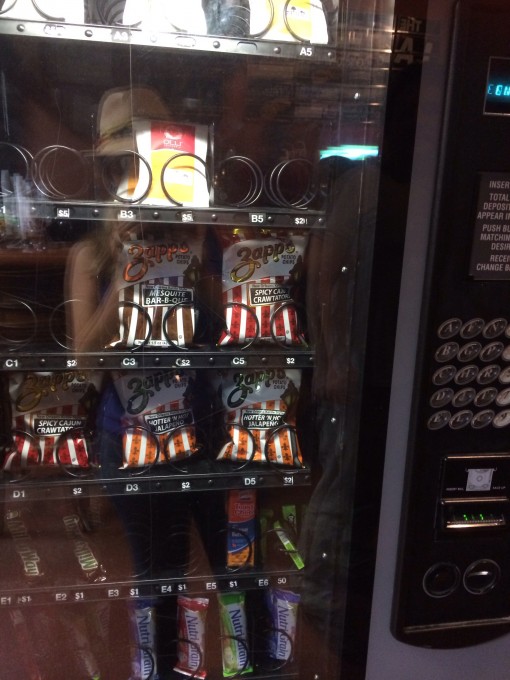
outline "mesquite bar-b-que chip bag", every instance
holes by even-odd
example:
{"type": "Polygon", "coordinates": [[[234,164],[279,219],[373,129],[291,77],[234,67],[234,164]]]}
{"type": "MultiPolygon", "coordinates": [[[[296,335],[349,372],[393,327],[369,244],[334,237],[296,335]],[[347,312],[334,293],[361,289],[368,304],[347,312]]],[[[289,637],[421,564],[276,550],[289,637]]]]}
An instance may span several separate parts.
{"type": "Polygon", "coordinates": [[[259,232],[252,236],[237,228],[233,233],[222,236],[223,250],[222,282],[225,329],[218,342],[219,346],[238,345],[247,345],[255,341],[270,342],[286,346],[304,345],[295,299],[296,287],[303,274],[305,252],[308,238],[306,234],[259,232]]]}
{"type": "Polygon", "coordinates": [[[100,374],[91,372],[69,371],[53,373],[45,372],[12,374],[9,379],[9,388],[11,405],[13,446],[5,457],[3,466],[5,470],[14,470],[40,464],[45,466],[60,465],[84,468],[89,466],[90,445],[86,437],[86,428],[90,421],[91,412],[96,403],[100,374]]]}
{"type": "Polygon", "coordinates": [[[289,370],[273,368],[264,370],[228,371],[221,375],[219,389],[225,413],[225,423],[229,439],[218,454],[217,459],[244,462],[248,461],[260,463],[268,462],[276,465],[302,466],[302,457],[295,428],[296,409],[302,373],[296,369],[289,370]]]}
{"type": "Polygon", "coordinates": [[[148,373],[128,372],[117,376],[114,384],[124,410],[121,422],[123,434],[123,467],[130,468],[149,466],[159,463],[171,462],[191,456],[198,452],[193,414],[191,403],[192,397],[191,392],[195,375],[189,371],[182,374],[172,370],[162,370],[148,373]]]}
{"type": "Polygon", "coordinates": [[[164,348],[189,346],[193,341],[196,320],[195,287],[200,273],[202,254],[202,241],[189,232],[153,240],[131,240],[123,244],[119,277],[115,284],[119,290],[119,334],[108,345],[112,348],[132,348],[138,346],[164,348]]]}

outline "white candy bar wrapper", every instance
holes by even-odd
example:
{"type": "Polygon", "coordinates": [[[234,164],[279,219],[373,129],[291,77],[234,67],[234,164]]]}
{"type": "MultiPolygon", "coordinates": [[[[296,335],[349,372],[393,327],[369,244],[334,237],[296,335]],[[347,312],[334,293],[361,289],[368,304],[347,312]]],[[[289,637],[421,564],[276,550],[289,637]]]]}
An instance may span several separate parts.
{"type": "Polygon", "coordinates": [[[32,0],[18,0],[13,4],[12,0],[6,0],[5,6],[10,8],[0,16],[3,18],[12,18],[35,21],[63,21],[67,23],[71,23],[84,24],[84,0],[38,0],[37,4],[43,14],[37,11],[32,0]]]}
{"type": "Polygon", "coordinates": [[[206,35],[207,30],[204,12],[202,8],[201,0],[174,0],[170,1],[166,0],[126,0],[123,18],[124,25],[135,25],[144,30],[171,32],[182,32],[206,35]]]}

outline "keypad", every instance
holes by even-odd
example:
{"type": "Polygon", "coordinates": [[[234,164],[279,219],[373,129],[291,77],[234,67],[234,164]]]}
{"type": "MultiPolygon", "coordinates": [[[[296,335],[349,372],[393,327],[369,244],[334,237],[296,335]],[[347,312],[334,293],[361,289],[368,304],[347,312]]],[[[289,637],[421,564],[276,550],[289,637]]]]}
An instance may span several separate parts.
{"type": "Polygon", "coordinates": [[[447,427],[453,430],[462,430],[466,428],[480,429],[491,426],[498,429],[510,427],[510,325],[507,319],[500,317],[487,320],[479,317],[468,319],[453,317],[443,321],[437,328],[437,343],[434,353],[435,366],[431,375],[430,410],[427,423],[428,428],[433,431],[447,427]]]}

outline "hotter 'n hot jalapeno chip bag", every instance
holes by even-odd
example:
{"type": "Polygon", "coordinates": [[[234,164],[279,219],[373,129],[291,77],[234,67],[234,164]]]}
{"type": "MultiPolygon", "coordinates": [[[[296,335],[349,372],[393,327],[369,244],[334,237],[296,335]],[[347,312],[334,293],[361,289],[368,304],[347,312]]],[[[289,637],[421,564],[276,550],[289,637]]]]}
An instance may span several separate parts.
{"type": "Polygon", "coordinates": [[[305,249],[307,244],[307,235],[303,234],[259,232],[250,237],[235,229],[235,233],[222,236],[223,247],[222,283],[225,329],[217,343],[221,346],[236,344],[246,345],[254,341],[270,342],[288,346],[305,344],[299,321],[295,298],[297,285],[303,275],[305,249]]]}
{"type": "Polygon", "coordinates": [[[54,373],[44,372],[22,374],[16,373],[11,375],[9,381],[12,420],[13,442],[12,448],[5,457],[3,466],[5,470],[24,468],[32,464],[53,465],[61,464],[67,466],[86,468],[89,464],[89,444],[86,439],[85,429],[90,421],[91,413],[97,400],[97,388],[100,378],[99,374],[90,372],[67,371],[54,373]]]}
{"type": "Polygon", "coordinates": [[[217,456],[218,460],[265,462],[275,464],[302,467],[302,457],[295,428],[296,410],[302,373],[296,369],[269,368],[260,370],[228,371],[220,376],[219,389],[225,413],[225,423],[229,439],[217,456]]]}
{"type": "Polygon", "coordinates": [[[142,346],[165,348],[174,346],[181,347],[189,346],[193,340],[195,329],[195,289],[201,265],[202,242],[190,232],[186,234],[175,234],[152,241],[144,240],[134,240],[124,243],[120,256],[121,260],[119,280],[115,282],[119,290],[119,333],[108,346],[117,348],[142,346]]]}
{"type": "Polygon", "coordinates": [[[183,374],[172,370],[168,371],[162,370],[148,373],[130,372],[116,376],[115,387],[124,410],[121,424],[123,432],[123,467],[142,467],[189,457],[198,451],[193,412],[191,406],[194,374],[189,371],[183,374]]]}

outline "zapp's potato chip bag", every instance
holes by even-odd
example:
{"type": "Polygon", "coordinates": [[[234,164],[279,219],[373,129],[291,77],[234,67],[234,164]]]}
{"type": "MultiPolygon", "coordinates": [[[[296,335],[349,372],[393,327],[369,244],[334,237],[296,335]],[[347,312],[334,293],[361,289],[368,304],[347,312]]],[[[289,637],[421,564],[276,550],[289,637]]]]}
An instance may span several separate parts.
{"type": "Polygon", "coordinates": [[[123,468],[151,466],[156,463],[165,463],[188,457],[198,452],[193,413],[191,406],[191,391],[195,375],[189,371],[183,374],[173,370],[167,371],[162,370],[148,373],[130,372],[119,375],[114,384],[124,409],[122,421],[123,437],[123,468]]]}
{"type": "Polygon", "coordinates": [[[307,238],[305,234],[276,235],[271,233],[260,233],[255,237],[247,237],[238,230],[223,238],[223,253],[222,282],[225,329],[218,342],[219,346],[238,345],[248,345],[255,341],[267,342],[288,346],[303,345],[304,341],[295,300],[296,287],[302,276],[307,238]]]}
{"type": "Polygon", "coordinates": [[[217,459],[243,462],[268,463],[301,467],[302,457],[295,429],[295,418],[301,378],[301,372],[296,369],[272,369],[227,371],[220,376],[218,387],[225,412],[225,423],[229,439],[220,450],[217,459]]]}
{"type": "Polygon", "coordinates": [[[119,333],[108,346],[117,348],[132,348],[138,346],[165,348],[189,346],[193,340],[195,328],[195,286],[199,276],[202,254],[202,242],[190,232],[152,241],[136,240],[125,242],[121,255],[121,277],[116,283],[119,289],[119,333]]]}
{"type": "Polygon", "coordinates": [[[35,464],[44,466],[61,465],[79,468],[89,467],[90,444],[86,438],[86,431],[96,400],[100,376],[91,372],[68,371],[55,373],[43,372],[22,374],[18,373],[10,375],[9,386],[11,402],[13,441],[12,449],[6,455],[3,466],[5,470],[23,469],[35,464]]]}

